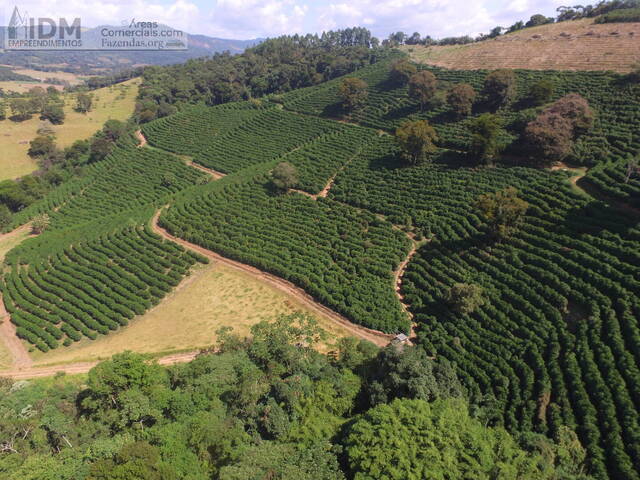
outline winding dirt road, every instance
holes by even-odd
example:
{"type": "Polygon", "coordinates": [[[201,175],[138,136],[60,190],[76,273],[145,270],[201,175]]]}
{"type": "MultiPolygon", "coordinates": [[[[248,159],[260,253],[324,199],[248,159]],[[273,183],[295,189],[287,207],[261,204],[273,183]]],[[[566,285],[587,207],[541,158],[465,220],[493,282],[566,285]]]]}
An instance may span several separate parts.
{"type": "Polygon", "coordinates": [[[166,239],[179,244],[188,249],[204,255],[208,258],[249,274],[262,281],[268,283],[289,295],[294,297],[306,306],[318,314],[338,324],[350,333],[357,337],[371,342],[379,346],[386,346],[394,336],[382,332],[355,325],[346,318],[317,302],[302,289],[283,279],[260,270],[254,267],[224,257],[215,252],[174,236],[157,224],[162,210],[161,208],[154,216],[151,223],[152,230],[166,239]]]}
{"type": "MultiPolygon", "coordinates": [[[[245,264],[228,259],[214,252],[174,236],[158,225],[158,221],[162,208],[154,216],[151,223],[153,230],[164,238],[197,252],[213,260],[249,274],[265,282],[294,297],[311,310],[339,325],[345,330],[357,337],[371,342],[382,347],[389,343],[393,336],[382,332],[355,325],[346,318],[318,303],[306,292],[287,281],[245,264]]],[[[60,372],[67,374],[79,374],[86,373],[100,361],[64,364],[51,366],[34,366],[26,348],[22,341],[17,337],[15,327],[12,323],[0,295],[0,336],[13,358],[12,369],[0,370],[0,377],[9,377],[15,379],[28,379],[52,376],[60,372]]],[[[189,362],[198,355],[198,351],[161,356],[156,362],[161,365],[169,365],[189,362]]],[[[216,181],[226,175],[191,161],[188,165],[208,174],[216,181]]],[[[313,198],[326,197],[335,179],[335,174],[322,191],[313,198]]],[[[16,235],[31,227],[27,224],[0,237],[5,238],[16,235]]],[[[139,147],[144,147],[149,143],[139,129],[135,134],[139,141],[139,147]]],[[[401,277],[403,271],[415,250],[413,250],[398,273],[401,277]]]]}
{"type": "Polygon", "coordinates": [[[190,161],[187,165],[208,174],[215,180],[217,180],[222,178],[226,176],[226,174],[217,171],[203,166],[193,161],[190,161]]]}

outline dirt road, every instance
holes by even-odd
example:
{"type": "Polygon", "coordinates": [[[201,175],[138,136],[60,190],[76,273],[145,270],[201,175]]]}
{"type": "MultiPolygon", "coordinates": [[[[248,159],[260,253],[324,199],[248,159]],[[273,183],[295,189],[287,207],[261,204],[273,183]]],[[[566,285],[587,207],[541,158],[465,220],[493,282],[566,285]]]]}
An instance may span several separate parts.
{"type": "Polygon", "coordinates": [[[153,231],[166,239],[179,244],[186,248],[199,253],[211,259],[247,273],[265,282],[294,297],[316,313],[338,324],[356,337],[369,341],[379,346],[386,346],[394,336],[356,325],[351,322],[345,317],[316,302],[313,298],[302,289],[287,281],[253,267],[224,257],[214,252],[187,241],[174,236],[158,225],[158,220],[162,210],[158,210],[154,216],[151,224],[153,231]]]}

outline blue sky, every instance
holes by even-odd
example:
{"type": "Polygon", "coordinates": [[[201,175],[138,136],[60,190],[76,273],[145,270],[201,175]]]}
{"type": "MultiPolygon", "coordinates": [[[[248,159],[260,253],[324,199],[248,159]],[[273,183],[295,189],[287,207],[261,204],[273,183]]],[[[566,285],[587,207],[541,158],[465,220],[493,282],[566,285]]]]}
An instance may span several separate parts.
{"type": "Polygon", "coordinates": [[[83,25],[119,24],[133,18],[140,21],[158,21],[189,32],[227,38],[244,39],[273,36],[288,33],[307,33],[358,25],[367,27],[378,37],[383,38],[393,31],[401,30],[410,34],[416,31],[436,37],[468,34],[475,35],[489,30],[496,25],[507,26],[520,19],[527,19],[534,13],[553,15],[559,0],[511,0],[507,1],[487,0],[474,1],[468,0],[260,0],[4,0],[1,7],[6,21],[15,3],[21,10],[27,10],[31,16],[46,16],[81,17],[83,25]]]}

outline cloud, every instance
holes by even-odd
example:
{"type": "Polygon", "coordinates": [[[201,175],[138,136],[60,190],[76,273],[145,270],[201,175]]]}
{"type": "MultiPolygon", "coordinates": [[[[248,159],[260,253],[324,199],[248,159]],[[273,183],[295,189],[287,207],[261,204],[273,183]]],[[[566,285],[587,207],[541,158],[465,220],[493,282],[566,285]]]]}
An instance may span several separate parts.
{"type": "MultiPolygon", "coordinates": [[[[120,25],[123,20],[157,21],[189,32],[221,37],[243,39],[297,33],[319,33],[325,30],[355,26],[364,26],[372,30],[375,35],[384,38],[392,32],[401,30],[411,35],[414,31],[434,37],[473,35],[488,31],[496,25],[508,26],[520,19],[526,20],[534,13],[553,14],[557,0],[485,0],[472,2],[466,0],[94,0],[15,0],[19,7],[35,16],[71,17],[80,16],[85,27],[106,24],[120,25]]],[[[5,22],[11,14],[10,6],[2,6],[5,22]]]]}
{"type": "Polygon", "coordinates": [[[208,33],[231,38],[250,38],[281,35],[283,34],[304,33],[304,20],[308,10],[308,6],[293,0],[217,0],[206,18],[208,33]]]}
{"type": "MultiPolygon", "coordinates": [[[[197,30],[201,24],[199,7],[190,0],[175,0],[166,5],[163,1],[135,0],[129,0],[125,2],[120,0],[16,0],[17,5],[21,12],[27,12],[31,17],[70,18],[80,17],[83,25],[89,27],[108,24],[113,25],[120,25],[124,22],[130,22],[133,18],[137,21],[155,21],[188,31],[197,30]]],[[[14,7],[3,6],[3,20],[6,25],[14,7]]]]}
{"type": "Polygon", "coordinates": [[[556,0],[513,0],[506,4],[502,2],[484,1],[471,2],[467,0],[396,0],[383,2],[372,0],[352,0],[348,2],[332,2],[320,8],[317,25],[319,30],[360,25],[366,25],[377,35],[385,37],[393,31],[403,31],[410,34],[416,31],[424,35],[430,35],[437,38],[447,36],[470,35],[474,36],[482,32],[487,32],[497,25],[508,26],[518,20],[526,20],[535,13],[553,14],[556,0]]]}

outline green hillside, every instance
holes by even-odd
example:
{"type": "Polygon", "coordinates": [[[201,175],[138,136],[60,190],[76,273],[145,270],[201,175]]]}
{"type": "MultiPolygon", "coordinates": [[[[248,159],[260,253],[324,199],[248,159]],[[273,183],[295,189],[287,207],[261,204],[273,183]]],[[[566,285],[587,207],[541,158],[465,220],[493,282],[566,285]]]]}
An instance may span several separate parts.
{"type": "MultiPolygon", "coordinates": [[[[487,422],[505,428],[514,435],[539,433],[558,439],[568,427],[576,432],[589,456],[589,472],[597,479],[637,479],[640,466],[640,229],[636,206],[637,182],[619,183],[623,162],[640,149],[640,99],[637,88],[612,73],[516,72],[517,98],[496,112],[507,127],[501,138],[508,143],[506,156],[494,166],[484,167],[470,154],[470,123],[487,109],[478,100],[470,117],[457,120],[444,102],[422,110],[390,77],[393,57],[352,73],[368,83],[368,98],[364,107],[349,114],[342,111],[337,92],[343,78],[281,95],[211,107],[193,106],[141,127],[151,146],[140,148],[123,138],[113,152],[14,217],[14,227],[42,214],[50,215],[50,227],[40,236],[26,241],[7,255],[2,297],[20,336],[43,351],[119,328],[163,298],[202,258],[151,233],[149,223],[155,212],[169,203],[158,223],[173,235],[292,282],[321,303],[359,325],[389,333],[409,332],[414,321],[417,341],[429,357],[454,365],[471,404],[478,408],[487,422]],[[581,93],[595,112],[595,125],[575,143],[566,162],[593,167],[586,179],[598,189],[585,191],[570,182],[571,173],[529,166],[517,150],[522,121],[568,93],[581,93]],[[496,241],[491,223],[478,206],[479,196],[502,191],[512,186],[527,205],[526,214],[511,235],[496,241]],[[428,119],[438,133],[437,147],[424,164],[408,166],[392,133],[407,119],[428,119]],[[452,286],[463,283],[479,286],[483,299],[473,310],[457,310],[449,297],[452,286]],[[295,166],[299,176],[294,189],[278,190],[272,182],[271,171],[282,161],[295,166]],[[536,109],[525,105],[531,84],[543,78],[553,81],[554,95],[536,109]],[[186,156],[199,165],[228,174],[215,182],[184,163],[186,156]],[[400,277],[400,296],[393,290],[400,277]]],[[[440,91],[463,81],[480,90],[487,73],[428,69],[436,75],[440,91]]]]}

